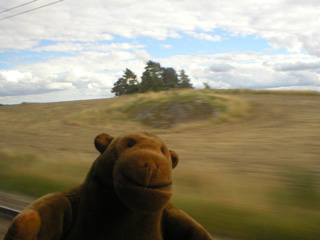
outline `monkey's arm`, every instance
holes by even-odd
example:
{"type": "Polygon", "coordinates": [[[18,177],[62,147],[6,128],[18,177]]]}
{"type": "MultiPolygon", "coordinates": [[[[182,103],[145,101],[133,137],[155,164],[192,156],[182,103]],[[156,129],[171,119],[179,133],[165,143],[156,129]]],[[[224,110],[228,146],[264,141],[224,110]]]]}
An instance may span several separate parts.
{"type": "Polygon", "coordinates": [[[70,226],[72,221],[72,210],[70,202],[68,198],[62,193],[55,193],[47,195],[37,200],[29,206],[23,211],[15,217],[6,234],[4,240],[53,240],[60,239],[66,231],[70,226]]]}

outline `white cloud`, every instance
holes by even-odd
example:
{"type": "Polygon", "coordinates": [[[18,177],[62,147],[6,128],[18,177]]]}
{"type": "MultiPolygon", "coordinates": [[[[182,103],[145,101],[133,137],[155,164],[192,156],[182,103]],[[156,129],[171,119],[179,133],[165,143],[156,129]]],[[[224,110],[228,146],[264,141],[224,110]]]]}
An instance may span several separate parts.
{"type": "Polygon", "coordinates": [[[245,53],[227,53],[225,54],[220,54],[201,56],[192,55],[184,56],[175,56],[168,59],[159,59],[160,62],[164,61],[166,65],[172,66],[177,69],[183,68],[190,77],[194,85],[202,89],[204,81],[214,88],[258,88],[262,89],[269,88],[295,86],[309,86],[310,89],[319,89],[320,83],[320,72],[304,71],[303,67],[308,68],[316,68],[317,59],[308,55],[302,54],[293,54],[288,57],[288,55],[271,55],[273,56],[245,53]],[[289,71],[285,69],[281,71],[277,70],[275,66],[284,66],[288,60],[294,63],[299,61],[299,65],[289,71]]]}
{"type": "Polygon", "coordinates": [[[218,35],[214,35],[214,36],[210,34],[204,33],[199,33],[191,31],[190,32],[186,32],[195,38],[202,40],[213,41],[213,42],[217,41],[221,41],[222,37],[218,35]]]}
{"type": "Polygon", "coordinates": [[[22,64],[18,66],[13,70],[4,70],[0,71],[0,102],[12,102],[17,103],[18,99],[29,99],[31,95],[39,101],[48,101],[48,96],[53,97],[49,93],[55,92],[57,94],[56,101],[70,99],[96,98],[106,96],[111,96],[110,90],[113,86],[113,83],[122,75],[125,68],[130,68],[135,70],[140,75],[144,69],[145,61],[150,59],[151,56],[144,50],[140,50],[140,45],[132,45],[125,43],[121,44],[97,45],[86,46],[89,49],[95,49],[95,51],[83,51],[71,56],[51,58],[46,61],[22,64]],[[101,51],[101,47],[107,47],[110,51],[109,52],[101,51]],[[59,100],[59,96],[66,97],[59,100]],[[11,100],[13,96],[15,96],[15,100],[11,100]],[[62,92],[66,95],[61,94],[62,92]]]}
{"type": "Polygon", "coordinates": [[[47,46],[37,47],[31,50],[38,52],[48,51],[59,52],[71,52],[80,51],[84,49],[84,47],[82,44],[78,44],[69,42],[60,42],[60,43],[48,45],[47,46]]]}
{"type": "Polygon", "coordinates": [[[278,71],[299,71],[314,70],[318,70],[319,74],[320,72],[320,61],[307,62],[303,62],[299,61],[298,62],[290,63],[284,63],[278,64],[274,66],[274,69],[278,71]]]}
{"type": "MultiPolygon", "coordinates": [[[[0,81],[1,93],[0,102],[12,101],[11,96],[26,96],[22,99],[29,99],[30,95],[39,94],[33,99],[43,99],[39,101],[48,101],[48,96],[52,96],[53,92],[57,93],[55,101],[70,99],[80,99],[106,97],[112,95],[110,91],[115,81],[122,75],[125,68],[129,68],[141,77],[145,64],[144,60],[151,60],[148,51],[142,50],[137,53],[132,53],[128,50],[109,53],[93,52],[84,52],[72,57],[62,57],[47,61],[19,66],[19,70],[4,70],[0,72],[0,81]],[[67,97],[59,99],[58,95],[67,97]]],[[[214,88],[258,88],[262,89],[299,87],[317,90],[320,86],[319,61],[314,57],[305,54],[275,55],[270,56],[266,55],[247,53],[226,53],[200,56],[194,55],[182,55],[153,60],[161,63],[162,66],[170,66],[177,70],[184,69],[191,79],[193,85],[197,88],[203,88],[203,82],[207,83],[214,88]]]]}
{"type": "MultiPolygon", "coordinates": [[[[232,34],[249,35],[256,35],[261,38],[266,38],[274,48],[285,48],[294,52],[300,52],[303,46],[311,54],[319,56],[320,32],[320,24],[319,17],[320,5],[313,1],[307,1],[302,4],[295,0],[272,0],[261,3],[253,0],[244,0],[240,2],[236,0],[227,1],[209,0],[190,1],[192,0],[179,1],[165,0],[160,2],[155,0],[143,1],[132,1],[128,0],[110,1],[96,0],[92,1],[78,0],[76,5],[71,1],[63,1],[56,5],[0,22],[0,44],[2,51],[8,49],[24,49],[36,47],[39,42],[44,39],[53,41],[70,42],[78,41],[89,42],[111,40],[113,36],[118,35],[129,38],[135,38],[141,36],[146,36],[162,40],[171,37],[176,38],[181,37],[181,33],[193,32],[195,37],[212,41],[221,41],[220,35],[210,35],[217,28],[226,30],[232,34]],[[166,11],[159,10],[159,5],[166,11]]],[[[9,8],[13,5],[9,0],[1,3],[1,9],[9,8]]],[[[38,0],[38,5],[44,4],[38,0]]]]}
{"type": "Polygon", "coordinates": [[[54,90],[64,90],[73,89],[75,88],[72,83],[60,82],[52,82],[47,85],[47,89],[54,90]]]}
{"type": "Polygon", "coordinates": [[[39,52],[47,51],[58,52],[69,52],[74,53],[72,52],[89,51],[99,51],[108,52],[118,50],[134,50],[139,49],[145,47],[144,45],[139,44],[135,45],[128,43],[112,43],[108,44],[96,43],[86,43],[88,42],[83,43],[63,42],[60,42],[56,43],[31,49],[32,51],[39,52]]]}
{"type": "Polygon", "coordinates": [[[147,61],[152,59],[152,56],[145,50],[137,50],[135,53],[135,57],[143,62],[147,62],[147,61]]]}
{"type": "Polygon", "coordinates": [[[18,71],[12,70],[8,70],[10,71],[0,71],[0,80],[3,79],[11,83],[18,83],[22,80],[26,79],[30,79],[32,78],[32,74],[30,72],[24,73],[18,71]]]}
{"type": "Polygon", "coordinates": [[[161,44],[160,46],[166,49],[171,49],[172,47],[172,45],[166,44],[161,44]]]}
{"type": "Polygon", "coordinates": [[[232,66],[232,65],[224,63],[214,63],[210,66],[210,70],[214,72],[227,72],[232,70],[236,68],[232,66]]]}

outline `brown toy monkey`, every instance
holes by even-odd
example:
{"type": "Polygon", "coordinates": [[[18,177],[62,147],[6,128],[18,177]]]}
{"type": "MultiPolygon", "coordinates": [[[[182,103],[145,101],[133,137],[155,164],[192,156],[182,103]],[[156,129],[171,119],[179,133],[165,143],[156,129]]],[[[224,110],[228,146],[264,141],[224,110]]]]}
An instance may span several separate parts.
{"type": "Polygon", "coordinates": [[[99,134],[95,139],[95,146],[101,154],[93,164],[83,184],[74,189],[47,195],[37,200],[15,218],[9,228],[4,240],[118,240],[208,240],[213,239],[204,228],[189,216],[169,202],[172,192],[172,170],[178,163],[179,157],[174,151],[170,151],[159,138],[148,133],[133,133],[114,138],[107,134],[99,134]]]}

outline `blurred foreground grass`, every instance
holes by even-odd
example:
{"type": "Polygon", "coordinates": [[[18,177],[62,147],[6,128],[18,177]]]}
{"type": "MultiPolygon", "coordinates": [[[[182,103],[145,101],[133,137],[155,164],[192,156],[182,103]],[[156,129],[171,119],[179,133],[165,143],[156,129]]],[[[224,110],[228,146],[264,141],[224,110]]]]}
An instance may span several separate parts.
{"type": "Polygon", "coordinates": [[[80,183],[88,170],[87,166],[79,167],[76,165],[71,163],[62,165],[58,163],[49,163],[33,154],[25,154],[21,155],[9,154],[0,151],[0,188],[4,190],[18,192],[31,196],[38,197],[48,193],[69,189],[80,183]]]}
{"type": "MultiPolygon", "coordinates": [[[[276,185],[272,187],[267,186],[263,190],[253,184],[243,186],[244,180],[241,176],[238,181],[229,173],[220,173],[218,177],[210,177],[194,173],[186,176],[186,171],[182,171],[174,177],[175,191],[172,201],[203,225],[212,235],[232,237],[239,239],[255,239],[268,240],[273,239],[308,240],[317,239],[320,234],[319,224],[320,214],[320,196],[317,178],[312,179],[310,173],[290,172],[287,176],[283,176],[287,186],[276,185]],[[233,189],[226,186],[231,183],[239,191],[244,191],[245,197],[266,194],[263,200],[259,204],[255,203],[256,199],[252,199],[247,202],[231,195],[236,194],[233,189]],[[212,182],[219,178],[222,182],[213,186],[212,182]],[[224,179],[234,179],[228,180],[224,184],[224,179]]],[[[48,163],[31,154],[17,155],[6,154],[2,152],[0,156],[0,189],[25,194],[30,196],[39,197],[49,193],[69,189],[81,183],[85,177],[90,166],[85,165],[80,166],[71,162],[62,164],[56,163],[48,163]],[[17,165],[25,167],[17,169],[17,165]]]]}
{"type": "Polygon", "coordinates": [[[98,155],[93,146],[93,139],[99,132],[106,132],[115,136],[130,130],[149,131],[161,137],[170,149],[176,150],[182,160],[174,171],[174,193],[172,201],[202,224],[215,236],[222,236],[246,240],[314,240],[319,239],[320,229],[320,94],[312,92],[280,92],[239,90],[213,91],[191,91],[183,93],[151,93],[147,95],[127,96],[113,99],[44,104],[25,104],[0,107],[0,122],[2,129],[0,136],[0,189],[38,197],[51,192],[72,188],[83,181],[92,163],[98,155]],[[169,129],[155,129],[130,120],[130,112],[153,102],[191,101],[198,100],[209,102],[222,113],[218,118],[196,123],[189,123],[169,129]],[[175,99],[179,94],[180,100],[175,99]]]}
{"type": "Polygon", "coordinates": [[[213,235],[228,236],[234,237],[238,239],[264,239],[262,240],[279,239],[297,240],[306,239],[304,240],[318,239],[320,233],[319,226],[319,214],[311,211],[307,214],[297,212],[297,210],[293,208],[285,210],[281,208],[277,210],[265,212],[266,211],[259,211],[248,208],[242,208],[231,205],[209,201],[205,201],[201,199],[180,196],[174,199],[175,203],[204,225],[213,235]]]}

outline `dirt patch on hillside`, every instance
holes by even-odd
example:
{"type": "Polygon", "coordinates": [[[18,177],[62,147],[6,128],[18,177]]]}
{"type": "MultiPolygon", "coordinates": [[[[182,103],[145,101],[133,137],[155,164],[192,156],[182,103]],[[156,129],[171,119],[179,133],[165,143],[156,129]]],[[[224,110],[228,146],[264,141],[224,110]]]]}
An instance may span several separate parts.
{"type": "Polygon", "coordinates": [[[205,120],[209,118],[216,117],[219,113],[219,111],[208,103],[204,101],[200,100],[194,100],[190,101],[178,102],[154,103],[135,110],[131,113],[131,117],[135,120],[152,127],[159,128],[170,128],[180,124],[195,121],[201,121],[205,120]]]}

